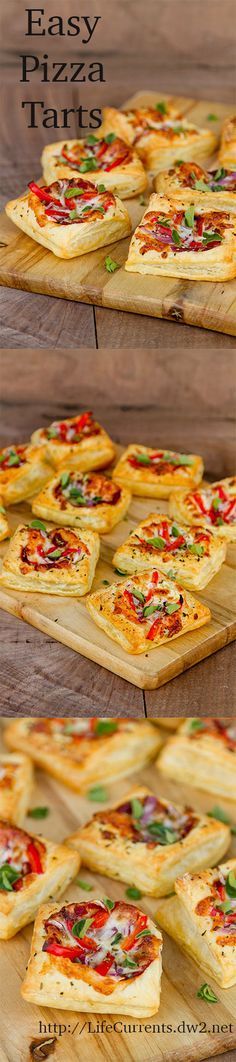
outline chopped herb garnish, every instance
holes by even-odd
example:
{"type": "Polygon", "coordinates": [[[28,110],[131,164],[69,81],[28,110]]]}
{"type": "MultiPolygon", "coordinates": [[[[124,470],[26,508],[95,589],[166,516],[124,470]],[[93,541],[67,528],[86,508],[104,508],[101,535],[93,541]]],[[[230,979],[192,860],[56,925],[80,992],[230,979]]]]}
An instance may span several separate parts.
{"type": "Polygon", "coordinates": [[[221,234],[216,231],[211,232],[206,230],[203,233],[203,239],[207,242],[221,242],[223,238],[221,234]]]}
{"type": "Polygon", "coordinates": [[[99,142],[99,138],[98,138],[94,135],[93,134],[89,134],[87,137],[87,141],[88,145],[92,145],[99,142]]]}
{"type": "Polygon", "coordinates": [[[193,544],[192,544],[188,547],[190,552],[195,555],[200,556],[202,556],[204,553],[204,548],[202,545],[195,543],[193,544]]]}
{"type": "Polygon", "coordinates": [[[3,514],[7,513],[6,512],[6,508],[5,510],[4,506],[0,505],[0,512],[3,514]]]}
{"type": "Polygon", "coordinates": [[[217,115],[213,113],[209,113],[206,120],[211,121],[216,121],[218,120],[218,116],[217,115]]]}
{"type": "Polygon", "coordinates": [[[87,891],[93,891],[94,886],[91,884],[81,879],[77,878],[76,878],[74,882],[75,885],[79,886],[82,890],[87,891]]]}
{"type": "Polygon", "coordinates": [[[160,112],[159,113],[164,115],[167,114],[167,106],[165,102],[163,101],[161,101],[155,104],[155,109],[160,112]]]}
{"type": "Polygon", "coordinates": [[[144,594],[140,591],[137,589],[135,588],[131,590],[133,597],[134,597],[143,604],[145,604],[145,598],[144,594]]]}
{"type": "Polygon", "coordinates": [[[100,719],[102,720],[97,720],[96,727],[96,734],[100,736],[104,736],[112,734],[116,732],[117,730],[117,722],[112,720],[107,719],[100,719]]]}
{"type": "Polygon", "coordinates": [[[79,167],[80,172],[85,172],[95,170],[99,169],[97,160],[92,156],[82,162],[79,167]]]}
{"type": "Polygon", "coordinates": [[[106,191],[104,184],[99,184],[97,187],[98,192],[101,193],[106,191]]]}
{"type": "Polygon", "coordinates": [[[45,806],[37,806],[32,808],[27,812],[27,816],[34,819],[45,819],[49,814],[49,807],[45,806]]]}
{"type": "Polygon", "coordinates": [[[1,866],[0,871],[0,889],[7,891],[13,891],[13,884],[19,879],[21,875],[19,871],[11,865],[6,863],[1,866]]]}
{"type": "Polygon", "coordinates": [[[195,732],[195,731],[204,729],[204,723],[199,719],[192,719],[189,724],[189,732],[195,732]]]}
{"type": "Polygon", "coordinates": [[[170,569],[171,570],[168,570],[166,574],[167,574],[167,577],[173,580],[176,578],[176,572],[175,574],[174,570],[170,569]]]}
{"type": "Polygon", "coordinates": [[[11,453],[9,457],[8,462],[9,467],[12,466],[17,466],[20,464],[20,460],[19,456],[15,453],[11,453]]]}
{"type": "Polygon", "coordinates": [[[147,544],[149,544],[153,546],[158,549],[162,549],[165,548],[166,544],[165,539],[160,536],[154,536],[153,538],[147,539],[147,544]]]}
{"type": "Polygon", "coordinates": [[[131,899],[140,899],[142,896],[142,894],[138,887],[133,886],[129,886],[126,890],[126,896],[131,899]]]}
{"type": "Polygon", "coordinates": [[[208,817],[211,817],[218,820],[219,821],[226,824],[230,824],[230,819],[227,813],[218,805],[214,805],[214,807],[208,812],[207,813],[208,817]]]}
{"type": "Polygon", "coordinates": [[[108,272],[111,273],[115,272],[119,267],[119,264],[116,262],[108,255],[105,260],[105,267],[108,272]]]}
{"type": "Polygon", "coordinates": [[[173,229],[172,232],[172,238],[175,245],[179,246],[181,243],[181,239],[177,230],[175,229],[173,229]]]}
{"type": "Polygon", "coordinates": [[[184,217],[185,224],[189,227],[192,228],[194,224],[194,207],[195,206],[191,205],[186,209],[184,217]]]}
{"type": "Polygon", "coordinates": [[[110,585],[109,580],[105,579],[103,581],[102,579],[102,583],[104,586],[108,586],[110,585]]]}
{"type": "Polygon", "coordinates": [[[195,179],[195,189],[202,191],[208,191],[209,189],[208,185],[205,183],[203,179],[195,179]]]}
{"type": "Polygon", "coordinates": [[[112,941],[112,946],[116,945],[122,938],[122,933],[118,932],[117,932],[113,940],[112,941]]]}
{"type": "Polygon", "coordinates": [[[143,614],[144,618],[147,618],[154,613],[161,607],[157,605],[151,605],[151,604],[144,607],[143,614]]]}
{"type": "Polygon", "coordinates": [[[60,482],[63,489],[67,486],[70,480],[70,473],[68,472],[63,472],[61,476],[60,482]]]}
{"type": "Polygon", "coordinates": [[[170,828],[164,826],[163,822],[154,821],[148,826],[148,830],[151,835],[155,837],[157,841],[164,845],[171,844],[178,840],[178,833],[170,828]]]}
{"type": "Polygon", "coordinates": [[[172,614],[180,608],[180,603],[167,603],[166,606],[166,611],[168,615],[170,615],[172,614]]]}
{"type": "Polygon", "coordinates": [[[76,185],[75,187],[68,189],[65,193],[65,198],[68,199],[77,197],[83,195],[85,190],[84,188],[78,188],[76,185]]]}
{"type": "Polygon", "coordinates": [[[142,804],[140,800],[137,798],[133,798],[131,801],[132,815],[135,819],[139,819],[142,817],[144,809],[142,804]]]}
{"type": "Polygon", "coordinates": [[[219,903],[215,901],[215,906],[224,913],[226,913],[226,914],[230,912],[232,908],[232,904],[230,900],[219,903]]]}
{"type": "Polygon", "coordinates": [[[126,576],[127,574],[128,573],[117,568],[115,568],[115,573],[121,576],[126,576]]]}
{"type": "Polygon", "coordinates": [[[229,873],[225,885],[227,894],[232,898],[236,898],[236,878],[234,870],[232,868],[229,873]]]}
{"type": "Polygon", "coordinates": [[[69,214],[70,220],[75,220],[78,216],[77,211],[78,210],[75,209],[71,210],[69,214]]]}
{"type": "Polygon", "coordinates": [[[88,799],[95,802],[104,802],[108,800],[108,794],[106,788],[98,785],[93,787],[87,792],[88,799]]]}
{"type": "Polygon", "coordinates": [[[108,910],[113,910],[114,906],[115,906],[115,902],[109,898],[104,898],[103,901],[104,905],[106,906],[108,910]]]}
{"type": "Polygon", "coordinates": [[[82,919],[76,922],[75,923],[72,928],[72,933],[76,938],[80,938],[84,936],[87,932],[91,925],[93,921],[94,916],[82,919]]]}
{"type": "Polygon", "coordinates": [[[215,994],[211,987],[206,983],[204,985],[203,983],[197,993],[197,997],[203,999],[208,1002],[215,1003],[219,1001],[217,996],[215,994]]]}
{"type": "Polygon", "coordinates": [[[39,519],[35,519],[31,522],[30,526],[31,528],[41,530],[45,532],[46,534],[47,530],[45,524],[39,519]]]}
{"type": "Polygon", "coordinates": [[[104,139],[107,144],[112,144],[116,138],[116,134],[112,132],[108,134],[107,134],[104,139]]]}
{"type": "Polygon", "coordinates": [[[48,559],[51,560],[58,559],[61,557],[64,550],[64,547],[62,547],[54,550],[48,555],[48,559]]]}

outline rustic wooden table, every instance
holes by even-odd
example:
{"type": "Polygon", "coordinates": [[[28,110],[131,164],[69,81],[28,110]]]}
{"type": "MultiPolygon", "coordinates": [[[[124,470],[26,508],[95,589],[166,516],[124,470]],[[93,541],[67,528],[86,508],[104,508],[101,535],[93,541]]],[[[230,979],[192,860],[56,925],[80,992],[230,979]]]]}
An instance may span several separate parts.
{"type": "MultiPolygon", "coordinates": [[[[122,351],[110,350],[99,352],[90,349],[72,350],[25,351],[23,356],[16,350],[1,351],[0,360],[2,407],[0,444],[27,439],[35,427],[65,415],[72,415],[76,408],[92,408],[118,443],[127,444],[131,439],[153,445],[157,437],[161,444],[203,453],[207,475],[214,478],[231,473],[234,466],[235,446],[233,417],[235,402],[232,383],[230,351],[217,351],[192,350],[190,372],[188,350],[184,351],[180,360],[173,357],[173,351],[132,351],[127,348],[122,351]],[[148,372],[143,371],[148,361],[148,372]]],[[[234,702],[233,646],[229,645],[155,692],[143,693],[133,686],[11,616],[0,612],[0,632],[2,651],[0,691],[2,713],[66,714],[83,713],[140,715],[179,715],[232,713],[234,702]]]]}
{"type": "MultiPolygon", "coordinates": [[[[235,7],[234,0],[225,0],[224,5],[218,0],[145,0],[120,0],[119,6],[113,1],[114,19],[110,0],[100,0],[101,21],[90,45],[81,49],[79,37],[24,37],[26,19],[24,5],[19,5],[18,0],[9,0],[0,13],[3,47],[4,83],[0,100],[2,136],[2,173],[0,190],[2,206],[27,186],[28,180],[40,174],[40,156],[44,143],[60,138],[60,131],[42,128],[27,129],[26,111],[21,109],[21,100],[43,100],[46,107],[77,107],[81,104],[89,109],[109,103],[117,107],[137,90],[148,89],[209,100],[209,107],[218,100],[234,104],[234,41],[235,7]],[[23,51],[38,55],[49,54],[50,59],[81,59],[87,62],[102,59],[104,66],[104,82],[79,84],[43,83],[40,69],[27,84],[19,84],[21,76],[19,56],[23,51]],[[9,122],[9,98],[12,104],[9,122]]],[[[0,288],[0,346],[55,348],[80,346],[121,348],[125,346],[159,348],[219,350],[233,350],[235,342],[232,337],[190,326],[81,304],[35,294],[0,288]]],[[[51,0],[50,12],[66,16],[71,13],[70,0],[51,0]]],[[[78,136],[78,127],[72,115],[69,137],[78,136]]],[[[90,14],[97,14],[97,4],[92,0],[90,14]]]]}

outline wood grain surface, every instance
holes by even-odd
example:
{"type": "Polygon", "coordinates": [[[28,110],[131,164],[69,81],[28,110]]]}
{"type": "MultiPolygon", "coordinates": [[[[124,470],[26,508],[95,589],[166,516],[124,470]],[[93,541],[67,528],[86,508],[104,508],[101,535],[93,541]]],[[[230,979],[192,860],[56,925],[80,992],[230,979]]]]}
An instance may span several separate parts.
{"type": "MultiPolygon", "coordinates": [[[[106,73],[106,83],[96,85],[96,106],[109,103],[119,107],[121,100],[121,85],[124,99],[139,89],[156,91],[157,77],[162,93],[185,94],[191,98],[220,99],[231,107],[234,98],[235,0],[225,0],[224,5],[218,0],[191,0],[191,18],[189,0],[146,0],[121,0],[112,18],[110,0],[101,0],[99,8],[103,21],[89,47],[79,50],[79,38],[56,38],[56,57],[70,59],[76,52],[79,58],[95,58],[102,52],[106,73]]],[[[0,288],[0,347],[59,347],[80,345],[121,347],[125,345],[154,348],[165,347],[192,349],[201,346],[205,349],[234,349],[235,338],[185,324],[148,318],[111,309],[78,304],[65,304],[64,300],[0,288]]],[[[84,85],[43,84],[35,79],[32,84],[19,85],[20,72],[19,53],[29,50],[42,55],[46,51],[55,59],[53,38],[24,38],[24,5],[19,6],[18,0],[10,0],[1,10],[4,74],[4,83],[0,98],[2,159],[0,188],[2,205],[26,186],[44,144],[52,139],[51,131],[40,126],[34,130],[28,130],[20,99],[43,98],[46,106],[94,106],[94,86],[89,82],[84,85]],[[11,101],[11,119],[9,123],[9,97],[11,101]]],[[[70,4],[52,0],[49,10],[69,12],[70,4]]],[[[98,12],[94,1],[90,6],[91,15],[98,12]]],[[[75,121],[70,136],[77,136],[75,121]]]]}
{"type": "MultiPolygon", "coordinates": [[[[72,415],[76,408],[93,408],[101,421],[120,444],[126,445],[132,439],[142,438],[147,445],[153,445],[158,435],[161,444],[186,449],[191,438],[195,451],[204,454],[206,474],[212,478],[232,473],[235,463],[235,441],[234,418],[235,398],[231,370],[231,352],[208,352],[207,360],[203,350],[192,351],[191,370],[187,350],[176,360],[171,351],[148,351],[148,372],[143,372],[145,352],[126,349],[122,351],[64,350],[28,350],[20,356],[18,350],[1,352],[0,359],[1,395],[1,443],[5,444],[27,439],[37,424],[47,425],[53,419],[72,415]]],[[[190,715],[192,711],[204,714],[206,710],[222,714],[222,705],[230,715],[235,704],[234,647],[229,646],[168,683],[164,688],[144,695],[141,691],[56,642],[13,617],[0,612],[2,659],[0,689],[2,713],[71,713],[76,712],[104,714],[104,706],[108,715],[122,708],[122,713],[133,716],[145,714],[190,715]]]]}
{"type": "MultiPolygon", "coordinates": [[[[75,1015],[68,1011],[55,1010],[26,1003],[20,995],[20,988],[29,954],[32,929],[29,925],[10,941],[0,943],[0,962],[2,1007],[0,1037],[1,1047],[1,1062],[27,1062],[30,1043],[42,1033],[39,1026],[40,1020],[47,1031],[49,1022],[66,1025],[67,1029],[61,1037],[50,1028],[55,1038],[54,1062],[71,1062],[82,1058],[87,1062],[97,1062],[98,1058],[108,1062],[169,1062],[199,1062],[217,1056],[228,1062],[235,1058],[236,1034],[236,988],[223,990],[210,979],[219,1001],[213,1006],[197,998],[197,992],[205,977],[193,961],[183,955],[168,935],[163,932],[163,971],[160,1009],[157,1016],[141,1024],[141,1031],[89,1034],[87,1027],[80,1033],[84,1021],[89,1020],[89,1015],[75,1015]],[[175,1030],[182,1020],[196,1030],[171,1033],[144,1031],[145,1024],[172,1025],[175,1030]],[[223,1026],[222,1031],[211,1032],[213,1024],[223,1026]],[[202,1022],[206,1022],[206,1029],[202,1034],[198,1025],[202,1022]],[[80,1027],[72,1035],[78,1018],[80,1027]],[[231,1022],[231,1032],[227,1027],[231,1022]]],[[[93,813],[102,808],[83,797],[78,796],[37,769],[31,807],[48,805],[50,814],[40,826],[42,834],[55,841],[63,840],[90,818],[93,813]]],[[[163,780],[156,767],[151,765],[107,789],[107,800],[110,805],[118,799],[122,799],[134,784],[147,784],[156,794],[184,804],[191,804],[197,811],[206,812],[214,806],[214,798],[195,789],[163,780]]],[[[125,899],[125,886],[100,875],[95,875],[82,867],[78,876],[93,885],[93,891],[89,894],[72,884],[66,893],[66,899],[80,901],[90,897],[108,896],[115,899],[125,899]]],[[[143,896],[139,902],[140,908],[154,918],[158,901],[143,896]]],[[[235,823],[236,806],[221,799],[221,805],[235,823]]],[[[39,831],[39,825],[27,816],[25,823],[26,829],[33,833],[39,831]]],[[[236,853],[236,840],[232,837],[230,856],[236,853]]],[[[133,1026],[134,1020],[125,1018],[125,1024],[133,1026]]],[[[112,1016],[108,1020],[113,1027],[114,1021],[112,1016]]],[[[96,1028],[96,1015],[92,1019],[96,1028]]]]}
{"type": "MultiPolygon", "coordinates": [[[[188,281],[175,278],[127,273],[124,269],[130,243],[130,236],[97,251],[75,258],[69,262],[58,258],[39,244],[26,236],[3,214],[0,218],[0,284],[40,294],[134,313],[156,318],[166,318],[177,323],[181,322],[230,335],[236,336],[236,280],[218,283],[188,281]],[[112,275],[107,272],[105,266],[106,253],[112,255],[119,267],[112,275]]],[[[211,107],[210,101],[196,101],[182,97],[174,97],[177,110],[187,116],[188,120],[204,128],[212,125],[208,118],[211,107]]],[[[153,105],[161,93],[159,87],[156,94],[140,92],[127,101],[128,106],[138,106],[153,105]]],[[[142,217],[144,211],[139,198],[125,201],[131,218],[133,232],[142,217]]],[[[231,112],[231,108],[217,102],[212,106],[218,120],[214,122],[214,132],[219,139],[222,122],[231,112]]]]}

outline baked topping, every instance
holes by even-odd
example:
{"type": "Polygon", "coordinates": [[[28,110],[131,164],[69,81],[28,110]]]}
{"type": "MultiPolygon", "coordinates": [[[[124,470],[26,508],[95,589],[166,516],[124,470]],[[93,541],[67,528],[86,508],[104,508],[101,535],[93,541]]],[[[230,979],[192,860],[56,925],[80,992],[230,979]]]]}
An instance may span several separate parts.
{"type": "Polygon", "coordinates": [[[18,445],[13,445],[5,448],[0,451],[0,472],[6,470],[17,468],[23,465],[27,460],[27,444],[22,444],[18,445]]]}
{"type": "Polygon", "coordinates": [[[29,182],[29,206],[34,210],[39,224],[43,225],[48,221],[64,225],[89,221],[100,220],[104,218],[108,210],[115,207],[115,198],[111,192],[99,192],[92,183],[77,178],[72,179],[62,179],[54,182],[50,185],[41,187],[33,182],[29,182]]]}
{"type": "Polygon", "coordinates": [[[153,935],[148,925],[148,917],[135,907],[125,903],[108,901],[93,901],[85,903],[73,903],[65,906],[50,916],[44,923],[46,937],[42,950],[58,958],[68,960],[72,963],[89,968],[102,977],[108,977],[112,980],[129,979],[140,975],[158,955],[160,948],[160,940],[153,935]]]}
{"type": "Polygon", "coordinates": [[[232,868],[226,876],[221,869],[217,868],[217,874],[210,888],[210,895],[199,901],[195,909],[197,915],[205,917],[209,917],[212,921],[211,929],[215,936],[216,943],[221,947],[230,946],[235,948],[236,942],[236,874],[232,868]]]}
{"type": "MultiPolygon", "coordinates": [[[[214,484],[200,491],[198,490],[190,492],[186,500],[188,506],[194,511],[196,515],[202,514],[207,523],[219,527],[225,524],[229,525],[236,523],[236,499],[222,484],[214,484]]],[[[231,480],[232,487],[236,486],[236,480],[231,480]]]]}
{"type": "Polygon", "coordinates": [[[0,762],[0,788],[4,789],[5,788],[12,788],[15,773],[18,765],[10,763],[6,763],[2,764],[0,762]]]}
{"type": "Polygon", "coordinates": [[[139,470],[146,469],[156,475],[173,474],[181,468],[181,472],[186,467],[187,469],[192,467],[193,463],[193,459],[190,455],[180,454],[170,451],[160,450],[151,452],[140,450],[140,452],[135,452],[127,458],[129,464],[134,468],[139,470]]]}
{"type": "Polygon", "coordinates": [[[82,173],[102,170],[108,172],[117,167],[131,162],[133,157],[133,152],[129,147],[122,139],[111,132],[106,135],[105,138],[99,138],[91,134],[84,142],[78,141],[72,145],[65,143],[62,148],[61,155],[55,157],[58,165],[67,163],[70,167],[82,173]]]}
{"type": "Polygon", "coordinates": [[[198,823],[199,819],[189,807],[181,810],[169,803],[150,794],[143,796],[134,796],[130,801],[125,801],[115,809],[97,813],[94,817],[101,825],[104,837],[108,840],[113,840],[116,833],[120,833],[130,843],[145,843],[150,850],[159,845],[164,846],[176,843],[184,839],[198,823]]]}
{"type": "Polygon", "coordinates": [[[21,563],[20,567],[22,574],[28,574],[31,567],[36,571],[44,572],[55,569],[62,569],[78,565],[85,556],[89,556],[89,549],[73,530],[61,528],[49,531],[29,528],[26,533],[25,528],[22,531],[23,540],[27,533],[27,542],[22,545],[21,550],[21,563]]]}
{"type": "Polygon", "coordinates": [[[224,720],[207,717],[205,718],[191,720],[188,725],[188,735],[191,739],[198,740],[205,735],[218,739],[222,742],[222,740],[230,752],[236,753],[236,725],[233,719],[227,722],[224,720]]]}
{"type": "Polygon", "coordinates": [[[141,242],[140,252],[143,256],[148,251],[181,253],[186,251],[203,252],[215,248],[221,243],[228,228],[233,226],[232,216],[225,212],[213,211],[202,214],[190,204],[185,210],[174,210],[170,208],[168,213],[156,212],[152,210],[148,211],[136,231],[135,236],[141,242]]]}
{"type": "Polygon", "coordinates": [[[54,740],[57,746],[63,746],[62,751],[69,751],[71,746],[79,747],[82,742],[84,748],[84,742],[98,741],[111,736],[120,731],[126,731],[130,729],[129,721],[98,718],[91,718],[87,719],[79,718],[41,718],[34,721],[27,721],[27,732],[33,735],[37,740],[39,745],[45,745],[45,736],[54,740]]]}
{"type": "Polygon", "coordinates": [[[100,426],[94,419],[91,411],[87,411],[82,414],[70,419],[62,421],[55,421],[47,428],[42,431],[42,434],[44,438],[65,444],[69,444],[70,445],[81,442],[84,438],[88,438],[91,436],[100,434],[101,430],[100,426]]]}
{"type": "Polygon", "coordinates": [[[25,831],[1,821],[0,824],[0,890],[9,892],[16,891],[22,888],[25,879],[34,874],[42,874],[44,869],[45,845],[37,838],[33,837],[25,831]]]}
{"type": "Polygon", "coordinates": [[[121,489],[111,479],[100,473],[84,473],[76,471],[74,472],[63,472],[59,480],[54,488],[54,495],[59,502],[62,509],[68,504],[74,507],[92,507],[104,504],[109,505],[114,505],[119,501],[121,494],[121,489]]]}
{"type": "Polygon", "coordinates": [[[162,552],[162,551],[175,557],[181,550],[181,555],[189,554],[198,558],[204,556],[209,556],[210,548],[212,537],[210,532],[197,527],[188,529],[167,518],[157,518],[144,525],[140,533],[134,532],[130,539],[130,547],[135,550],[136,548],[144,554],[153,554],[162,552]]]}
{"type": "Polygon", "coordinates": [[[228,170],[223,167],[219,167],[212,171],[206,171],[200,166],[193,162],[176,162],[174,167],[169,171],[171,176],[177,174],[179,182],[181,186],[195,189],[203,192],[210,191],[215,192],[224,190],[227,191],[236,191],[236,171],[228,170]]]}
{"type": "Polygon", "coordinates": [[[167,140],[172,140],[175,136],[186,135],[195,135],[197,130],[195,126],[188,124],[181,120],[181,116],[173,113],[173,106],[169,106],[167,101],[158,101],[154,107],[143,107],[123,112],[127,118],[134,132],[134,143],[138,142],[139,139],[151,132],[165,132],[167,140]]]}
{"type": "Polygon", "coordinates": [[[140,587],[140,577],[135,577],[126,583],[125,589],[117,592],[114,602],[114,612],[126,616],[127,620],[138,625],[145,624],[145,637],[152,642],[157,637],[172,637],[182,629],[182,613],[184,602],[183,596],[175,585],[166,582],[165,577],[155,569],[150,575],[146,583],[145,594],[140,587]]]}

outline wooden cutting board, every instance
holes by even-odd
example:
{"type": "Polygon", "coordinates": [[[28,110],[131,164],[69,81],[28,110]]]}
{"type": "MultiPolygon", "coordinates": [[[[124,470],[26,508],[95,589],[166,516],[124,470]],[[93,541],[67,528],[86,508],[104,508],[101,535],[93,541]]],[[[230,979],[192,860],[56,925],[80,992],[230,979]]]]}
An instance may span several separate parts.
{"type": "MultiPolygon", "coordinates": [[[[133,1018],[124,1018],[120,1015],[105,1018],[110,1031],[101,1033],[91,1032],[85,1022],[89,1022],[91,1016],[28,1005],[21,997],[20,988],[29,956],[32,927],[28,926],[9,942],[0,942],[1,1014],[0,1036],[1,1062],[30,1062],[29,1045],[38,1038],[56,1040],[52,1062],[74,1062],[81,1059],[85,1062],[179,1062],[197,1062],[228,1051],[236,1046],[236,987],[222,991],[211,978],[211,985],[218,999],[218,1004],[208,1004],[196,995],[205,977],[192,960],[184,957],[171,939],[164,933],[162,990],[159,1014],[140,1023],[133,1018]],[[120,1025],[114,1030],[114,1020],[123,1023],[122,1032],[120,1025]],[[58,1025],[67,1027],[60,1037],[58,1025]],[[162,1031],[170,1025],[174,1032],[162,1031]],[[133,1031],[134,1022],[139,1027],[133,1031]]],[[[42,772],[37,771],[35,788],[32,797],[31,806],[46,805],[51,809],[47,819],[38,823],[28,817],[25,821],[26,828],[34,833],[38,830],[49,839],[61,841],[102,807],[74,794],[42,772]]],[[[192,805],[199,811],[210,811],[216,801],[214,797],[189,788],[162,780],[156,768],[152,765],[107,789],[109,803],[123,797],[133,784],[147,784],[158,795],[192,805]]],[[[124,901],[126,886],[99,875],[92,874],[82,867],[79,872],[80,878],[94,885],[94,891],[88,893],[73,885],[65,892],[69,902],[107,896],[124,901]]],[[[158,901],[143,896],[139,902],[141,908],[154,918],[158,901]]],[[[236,823],[236,806],[221,799],[220,804],[228,813],[232,822],[236,823]]],[[[230,857],[236,853],[236,838],[232,838],[230,857]]],[[[96,1030],[97,1021],[102,1020],[93,1014],[91,1030],[96,1030]]]]}
{"type": "MultiPolygon", "coordinates": [[[[35,627],[142,689],[155,689],[230,642],[236,637],[236,595],[233,591],[233,581],[235,585],[236,546],[230,546],[227,552],[227,561],[218,573],[198,596],[211,609],[212,621],[194,632],[190,632],[165,645],[140,655],[128,654],[95,625],[85,606],[85,599],[62,598],[44,594],[24,593],[0,587],[0,607],[35,627]]],[[[150,511],[167,511],[167,502],[133,498],[127,515],[110,534],[101,538],[101,555],[96,571],[92,590],[102,587],[104,581],[119,580],[112,565],[112,557],[117,547],[150,511]]],[[[30,505],[23,503],[9,510],[9,520],[12,530],[20,523],[28,523],[33,519],[30,505]]],[[[8,544],[3,542],[0,548],[0,559],[4,554],[8,544]]]]}
{"type": "MultiPolygon", "coordinates": [[[[210,329],[232,335],[236,335],[236,281],[214,283],[185,281],[174,278],[146,276],[127,273],[123,267],[128,254],[129,238],[68,262],[59,259],[18,230],[3,213],[0,217],[0,284],[7,286],[68,299],[176,321],[210,329]],[[121,268],[113,274],[106,273],[105,258],[109,253],[121,268]]],[[[223,119],[233,110],[230,106],[210,101],[197,101],[184,97],[175,97],[176,105],[188,119],[201,126],[210,128],[219,136],[223,119]],[[217,121],[209,121],[208,114],[216,114],[217,121]]],[[[169,98],[159,90],[155,92],[140,92],[127,101],[126,105],[143,105],[169,98]]],[[[140,220],[144,210],[139,198],[126,201],[134,229],[140,220]]],[[[35,159],[35,173],[29,172],[29,181],[39,173],[39,160],[35,159]]]]}

